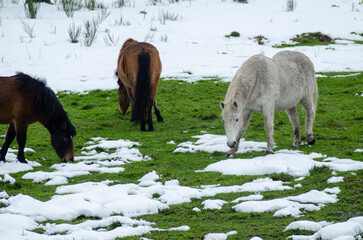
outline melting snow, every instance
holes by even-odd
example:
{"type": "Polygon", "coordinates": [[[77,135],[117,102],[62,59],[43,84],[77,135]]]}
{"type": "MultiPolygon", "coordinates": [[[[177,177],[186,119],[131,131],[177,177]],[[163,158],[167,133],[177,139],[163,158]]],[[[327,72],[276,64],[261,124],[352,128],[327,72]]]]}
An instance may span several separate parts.
{"type": "Polygon", "coordinates": [[[300,221],[294,222],[288,225],[285,229],[285,231],[295,229],[317,231],[314,235],[293,235],[289,237],[293,240],[311,240],[316,239],[329,240],[333,239],[338,240],[360,239],[359,235],[363,233],[363,217],[354,217],[345,222],[342,222],[330,224],[325,224],[327,222],[317,223],[310,221],[300,221]]]}
{"type": "MultiPolygon", "coordinates": [[[[212,153],[216,151],[221,152],[226,152],[230,149],[226,144],[227,140],[226,136],[209,134],[202,135],[194,136],[191,138],[199,138],[195,143],[191,142],[186,142],[178,144],[174,152],[183,152],[181,153],[203,151],[212,153]]],[[[245,141],[241,138],[241,143],[239,149],[236,153],[243,153],[250,152],[265,151],[267,144],[265,143],[249,141],[245,141]]]]}

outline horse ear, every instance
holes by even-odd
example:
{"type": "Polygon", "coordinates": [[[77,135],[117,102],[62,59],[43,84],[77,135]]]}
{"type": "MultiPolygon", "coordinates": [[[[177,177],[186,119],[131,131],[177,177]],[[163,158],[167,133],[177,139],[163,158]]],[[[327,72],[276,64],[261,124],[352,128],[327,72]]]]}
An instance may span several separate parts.
{"type": "Polygon", "coordinates": [[[220,102],[220,106],[223,110],[224,109],[225,105],[223,101],[220,102]]]}
{"type": "Polygon", "coordinates": [[[238,105],[236,101],[234,101],[233,105],[237,110],[238,106],[238,105]]]}

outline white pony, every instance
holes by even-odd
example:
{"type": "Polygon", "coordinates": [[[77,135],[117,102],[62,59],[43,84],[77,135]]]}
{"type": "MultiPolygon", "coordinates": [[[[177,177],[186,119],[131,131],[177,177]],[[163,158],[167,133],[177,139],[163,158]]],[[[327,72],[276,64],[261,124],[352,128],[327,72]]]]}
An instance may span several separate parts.
{"type": "Polygon", "coordinates": [[[299,102],[306,110],[306,136],[308,144],[314,144],[315,140],[312,130],[316,112],[317,105],[318,91],[313,64],[309,58],[300,52],[292,51],[283,51],[278,53],[271,59],[261,54],[250,57],[241,67],[237,72],[230,84],[226,94],[225,101],[220,103],[222,110],[222,115],[227,138],[227,144],[230,148],[226,155],[227,157],[234,154],[238,150],[240,139],[243,135],[253,112],[258,111],[263,113],[264,117],[264,125],[267,136],[267,147],[266,152],[273,153],[274,139],[273,140],[274,116],[274,112],[277,111],[285,110],[288,115],[294,131],[294,136],[293,147],[298,147],[301,142],[299,118],[296,106],[299,102]]]}

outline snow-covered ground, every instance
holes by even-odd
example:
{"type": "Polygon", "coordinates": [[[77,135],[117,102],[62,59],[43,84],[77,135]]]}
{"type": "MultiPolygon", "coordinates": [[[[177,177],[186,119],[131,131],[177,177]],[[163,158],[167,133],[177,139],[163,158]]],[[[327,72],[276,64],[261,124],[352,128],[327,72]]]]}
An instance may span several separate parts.
{"type": "Polygon", "coordinates": [[[346,40],[363,40],[363,37],[357,34],[363,33],[363,3],[359,0],[295,0],[296,9],[290,13],[286,9],[286,0],[271,1],[261,0],[250,0],[248,4],[241,4],[228,0],[188,0],[172,4],[165,0],[155,5],[150,4],[153,0],[125,0],[127,7],[119,8],[113,7],[115,0],[98,1],[109,7],[110,14],[100,25],[95,43],[90,47],[85,46],[83,33],[79,43],[72,44],[68,35],[68,28],[73,23],[84,28],[84,21],[95,19],[101,10],[90,11],[85,9],[75,12],[74,18],[68,18],[60,6],[60,1],[55,5],[42,4],[37,19],[32,20],[25,18],[23,1],[13,5],[10,0],[0,0],[5,2],[4,7],[0,9],[0,63],[1,75],[13,75],[16,70],[46,78],[50,86],[55,90],[65,90],[82,91],[94,89],[113,89],[117,85],[113,76],[120,47],[125,40],[131,37],[140,41],[146,40],[154,44],[159,50],[163,66],[162,77],[184,77],[188,80],[196,80],[208,76],[217,76],[229,81],[244,61],[252,55],[262,53],[270,57],[280,50],[271,46],[284,42],[289,43],[290,39],[301,33],[319,31],[334,38],[342,38],[337,45],[293,48],[310,56],[318,72],[335,71],[362,71],[363,46],[346,40]],[[104,40],[107,30],[113,35],[117,46],[108,46],[104,40]],[[267,38],[264,45],[258,45],[254,38],[260,35],[267,38]],[[32,27],[35,37],[31,38],[24,30],[25,25],[32,27]],[[162,14],[176,17],[176,21],[162,21],[162,14]],[[242,36],[235,38],[225,38],[233,31],[237,31],[242,36]],[[121,18],[130,25],[119,25],[121,18]]]}
{"type": "MultiPolygon", "coordinates": [[[[297,0],[295,10],[291,12],[286,11],[286,1],[250,0],[248,4],[239,4],[229,0],[191,0],[174,3],[164,0],[153,6],[150,0],[126,0],[126,7],[115,8],[112,0],[102,1],[111,14],[100,25],[96,41],[90,48],[84,45],[84,35],[80,36],[80,42],[74,44],[69,41],[68,28],[71,23],[83,27],[85,21],[97,17],[102,10],[89,11],[85,9],[75,12],[73,19],[67,17],[60,7],[60,1],[54,5],[41,4],[38,19],[32,20],[25,18],[23,2],[15,4],[10,0],[0,0],[0,28],[0,75],[12,75],[19,71],[46,78],[49,86],[56,91],[65,90],[82,92],[94,89],[114,89],[117,85],[113,75],[119,50],[123,42],[130,37],[142,41],[146,40],[158,47],[163,65],[162,77],[173,77],[193,81],[210,76],[218,76],[230,81],[240,65],[249,57],[260,52],[270,57],[280,50],[271,46],[287,42],[298,33],[320,31],[334,38],[341,38],[336,45],[293,48],[311,57],[317,71],[363,71],[363,46],[348,40],[363,40],[358,34],[363,33],[363,3],[359,0],[297,0]],[[116,46],[108,46],[104,40],[107,28],[118,41],[116,46]],[[177,16],[177,20],[163,23],[160,19],[163,13],[177,16]],[[24,30],[25,26],[34,26],[35,37],[31,38],[24,30]],[[258,45],[253,38],[259,35],[266,37],[265,45],[258,45]],[[233,31],[238,31],[242,36],[235,38],[225,38],[233,31]],[[119,25],[121,17],[128,25],[119,25]]],[[[189,225],[168,229],[159,229],[154,223],[136,219],[133,217],[156,213],[172,205],[190,202],[194,198],[208,197],[195,212],[211,209],[217,211],[228,201],[213,198],[216,194],[237,192],[242,196],[232,201],[236,212],[268,212],[275,216],[303,216],[304,212],[318,211],[325,206],[339,201],[339,184],[344,184],[343,176],[332,176],[327,182],[332,186],[321,191],[314,189],[300,195],[264,200],[264,191],[288,191],[302,186],[299,180],[308,176],[309,169],[315,166],[327,166],[336,173],[363,169],[363,162],[347,159],[340,159],[316,153],[307,155],[297,151],[281,150],[272,155],[250,159],[227,159],[210,165],[196,172],[215,171],[231,175],[266,175],[276,173],[285,173],[294,177],[296,184],[292,187],[269,178],[258,178],[242,185],[226,186],[211,185],[196,187],[181,186],[177,179],[163,182],[156,169],[140,179],[138,184],[107,181],[101,182],[89,182],[67,185],[69,178],[94,172],[105,173],[118,173],[125,170],[122,165],[138,161],[153,161],[150,157],[142,155],[136,147],[142,144],[122,139],[114,140],[95,138],[86,145],[74,164],[54,164],[47,172],[37,171],[38,162],[29,160],[27,165],[16,162],[15,149],[9,152],[6,163],[0,163],[0,180],[14,184],[16,180],[11,175],[17,172],[24,172],[22,178],[45,184],[59,185],[50,201],[42,202],[28,195],[9,196],[5,191],[0,192],[0,203],[7,205],[0,209],[0,239],[114,239],[118,237],[140,235],[154,231],[189,231],[189,225]],[[71,220],[81,216],[99,217],[99,220],[89,220],[76,225],[69,224],[43,223],[49,220],[71,220]],[[38,234],[30,231],[37,228],[43,229],[46,234],[38,234]],[[108,231],[107,226],[118,224],[115,229],[108,231]],[[315,158],[325,158],[316,162],[315,158]]],[[[305,229],[316,233],[310,236],[291,236],[292,239],[352,239],[363,232],[362,216],[342,223],[295,221],[284,229],[305,229]]],[[[225,151],[225,136],[204,134],[175,146],[175,151],[180,154],[198,151],[225,151]]],[[[245,142],[240,147],[240,152],[263,151],[267,143],[245,142]]],[[[225,239],[237,233],[236,229],[226,233],[209,233],[204,239],[225,239]]],[[[357,88],[359,96],[363,92],[357,88]]]]}

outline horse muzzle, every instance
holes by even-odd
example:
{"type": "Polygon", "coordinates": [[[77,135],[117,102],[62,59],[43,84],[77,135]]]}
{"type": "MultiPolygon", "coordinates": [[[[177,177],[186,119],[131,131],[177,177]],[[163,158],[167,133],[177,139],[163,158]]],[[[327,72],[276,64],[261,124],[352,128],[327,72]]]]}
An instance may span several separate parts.
{"type": "Polygon", "coordinates": [[[238,142],[234,141],[229,142],[228,140],[227,145],[227,146],[231,148],[235,148],[237,144],[237,143],[238,142]]]}
{"type": "Polygon", "coordinates": [[[72,150],[71,152],[66,154],[64,158],[61,159],[63,160],[61,160],[63,163],[68,162],[74,162],[74,153],[72,150]]]}

